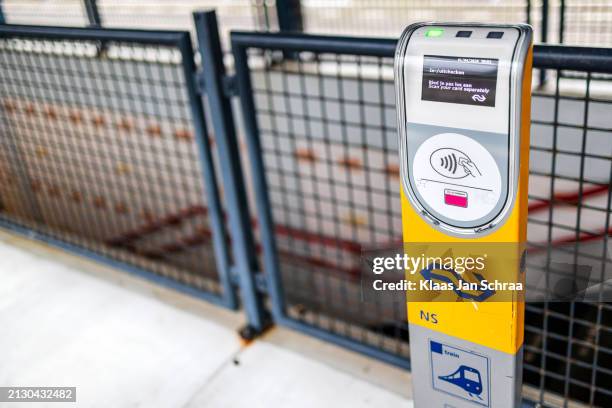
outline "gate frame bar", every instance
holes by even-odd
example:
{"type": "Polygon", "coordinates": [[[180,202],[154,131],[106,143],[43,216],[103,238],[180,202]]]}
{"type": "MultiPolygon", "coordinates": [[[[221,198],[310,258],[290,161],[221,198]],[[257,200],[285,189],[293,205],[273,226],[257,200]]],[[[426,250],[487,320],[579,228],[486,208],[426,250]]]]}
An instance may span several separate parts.
{"type": "Polygon", "coordinates": [[[214,138],[219,156],[220,173],[223,179],[225,201],[227,205],[229,224],[232,240],[234,266],[232,270],[237,277],[243,304],[247,317],[247,325],[240,332],[244,338],[250,339],[263,332],[270,324],[270,318],[264,307],[262,299],[258,294],[255,273],[257,266],[257,260],[248,204],[248,200],[240,157],[240,152],[230,98],[223,89],[227,79],[215,10],[194,12],[193,15],[201,60],[201,69],[198,75],[207,99],[214,131],[214,138]]]}

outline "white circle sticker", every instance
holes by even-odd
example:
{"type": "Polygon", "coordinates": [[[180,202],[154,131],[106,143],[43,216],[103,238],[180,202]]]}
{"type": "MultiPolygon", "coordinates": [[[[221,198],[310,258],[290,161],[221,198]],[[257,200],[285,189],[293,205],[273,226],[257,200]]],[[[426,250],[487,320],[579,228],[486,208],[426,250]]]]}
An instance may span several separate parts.
{"type": "Polygon", "coordinates": [[[417,150],[412,164],[413,186],[430,209],[451,220],[463,222],[474,221],[486,216],[496,207],[501,195],[502,180],[496,161],[486,148],[472,138],[456,133],[442,133],[434,136],[426,140],[417,150]]]}

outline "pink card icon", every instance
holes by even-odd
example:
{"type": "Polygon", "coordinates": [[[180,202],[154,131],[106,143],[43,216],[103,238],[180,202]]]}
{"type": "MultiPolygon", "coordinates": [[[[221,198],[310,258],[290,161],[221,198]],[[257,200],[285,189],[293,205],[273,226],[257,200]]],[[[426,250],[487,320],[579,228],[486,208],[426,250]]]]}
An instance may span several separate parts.
{"type": "Polygon", "coordinates": [[[460,191],[448,189],[444,189],[444,200],[445,204],[460,207],[467,208],[468,204],[468,197],[467,192],[460,191]]]}

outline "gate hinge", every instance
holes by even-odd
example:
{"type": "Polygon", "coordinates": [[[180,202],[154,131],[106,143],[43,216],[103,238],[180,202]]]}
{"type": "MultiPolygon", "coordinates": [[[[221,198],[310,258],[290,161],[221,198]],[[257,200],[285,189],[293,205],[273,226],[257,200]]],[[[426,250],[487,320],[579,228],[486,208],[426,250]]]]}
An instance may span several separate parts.
{"type": "MultiPolygon", "coordinates": [[[[254,276],[254,280],[255,286],[257,291],[261,293],[268,293],[268,284],[267,277],[261,272],[256,272],[254,276]]],[[[230,279],[231,283],[235,286],[240,287],[240,280],[239,273],[235,265],[234,265],[229,268],[230,279]]]]}
{"type": "Polygon", "coordinates": [[[196,72],[195,71],[194,77],[195,75],[195,81],[198,94],[201,96],[205,95],[206,91],[204,75],[202,71],[201,70],[196,72]]]}
{"type": "Polygon", "coordinates": [[[228,75],[224,76],[222,81],[223,91],[224,95],[228,98],[233,97],[238,95],[238,89],[236,75],[228,75]]]}
{"type": "MultiPolygon", "coordinates": [[[[234,75],[227,75],[222,78],[221,87],[223,94],[226,98],[230,98],[238,95],[238,90],[236,76],[234,75]]],[[[198,93],[201,95],[206,95],[206,86],[204,73],[202,71],[198,71],[195,75],[195,79],[198,93]]]]}
{"type": "Polygon", "coordinates": [[[262,293],[267,293],[268,291],[268,283],[266,275],[260,272],[255,275],[255,283],[258,290],[262,293]]]}

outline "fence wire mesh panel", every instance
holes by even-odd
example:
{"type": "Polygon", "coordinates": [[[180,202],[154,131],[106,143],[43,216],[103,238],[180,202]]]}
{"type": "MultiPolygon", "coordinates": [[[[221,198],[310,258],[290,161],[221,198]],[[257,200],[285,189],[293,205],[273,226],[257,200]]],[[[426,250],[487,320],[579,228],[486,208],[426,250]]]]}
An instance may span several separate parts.
{"type": "MultiPolygon", "coordinates": [[[[378,352],[391,353],[399,360],[408,360],[408,336],[404,304],[398,303],[392,307],[361,301],[358,268],[360,250],[402,242],[395,106],[392,63],[394,44],[391,40],[371,55],[362,50],[368,45],[358,39],[344,40],[332,37],[282,36],[235,33],[232,46],[248,50],[244,61],[236,51],[237,73],[248,70],[252,95],[256,122],[255,137],[259,136],[279,262],[279,300],[290,326],[324,331],[328,340],[339,342],[347,338],[366,346],[361,351],[389,360],[378,352]],[[337,53],[321,51],[324,43],[337,48],[337,53]]],[[[607,81],[596,79],[594,74],[582,72],[582,78],[566,78],[551,72],[551,82],[533,96],[529,234],[529,267],[548,267],[560,254],[576,263],[586,256],[600,266],[594,273],[610,273],[611,256],[608,243],[610,230],[612,151],[612,119],[609,114],[612,101],[612,88],[607,81]]],[[[531,400],[559,406],[572,402],[611,407],[610,391],[612,360],[612,307],[606,303],[530,303],[527,308],[525,340],[525,393],[531,400]]]]}
{"type": "Polygon", "coordinates": [[[222,31],[222,41],[226,46],[229,40],[228,35],[230,29],[266,30],[276,27],[275,1],[251,0],[232,0],[228,1],[208,0],[160,0],[143,2],[139,0],[98,0],[98,7],[104,26],[111,27],[170,29],[190,29],[193,25],[192,13],[196,10],[215,8],[222,31]]]}
{"type": "Polygon", "coordinates": [[[5,15],[6,23],[15,24],[58,25],[56,26],[83,26],[87,24],[88,19],[83,4],[83,0],[2,0],[0,4],[5,15]]]}
{"type": "MultiPolygon", "coordinates": [[[[192,13],[197,10],[216,9],[222,31],[222,42],[226,47],[229,40],[228,36],[231,29],[254,30],[269,30],[278,28],[275,0],[231,0],[227,1],[209,0],[156,0],[152,1],[132,0],[97,0],[89,3],[89,7],[96,7],[102,26],[112,28],[183,30],[190,30],[194,35],[193,18],[192,13]]],[[[1,0],[0,5],[4,12],[8,24],[28,24],[70,26],[86,26],[91,23],[88,18],[86,0],[1,0]]]]}
{"type": "Polygon", "coordinates": [[[559,0],[558,7],[559,13],[563,13],[563,23],[557,26],[560,31],[560,42],[566,44],[608,47],[612,45],[612,2],[608,1],[588,0],[559,0]]]}
{"type": "Polygon", "coordinates": [[[426,21],[452,21],[496,23],[530,23],[534,29],[534,37],[539,41],[576,45],[605,46],[612,44],[612,2],[603,0],[513,0],[491,1],[487,0],[465,1],[437,0],[411,0],[407,1],[391,0],[380,1],[366,0],[339,1],[334,0],[301,0],[301,9],[304,31],[311,33],[398,37],[405,26],[411,23],[426,21]],[[546,29],[546,36],[542,37],[542,29],[546,29]]]}
{"type": "MultiPolygon", "coordinates": [[[[564,77],[554,70],[547,87],[536,92],[533,97],[529,224],[528,235],[531,252],[528,268],[545,267],[551,276],[566,262],[570,264],[595,265],[590,272],[602,278],[611,271],[612,254],[609,247],[611,202],[612,160],[612,119],[609,114],[612,107],[612,86],[608,81],[597,79],[597,73],[575,72],[572,79],[564,77]]],[[[561,400],[574,400],[593,406],[612,406],[612,305],[605,303],[564,302],[566,303],[527,303],[524,355],[524,380],[540,389],[539,400],[550,403],[561,400]]],[[[609,288],[604,283],[599,290],[599,300],[609,288]]]]}
{"type": "Polygon", "coordinates": [[[261,135],[262,150],[281,261],[282,277],[289,317],[401,356],[408,356],[405,324],[406,318],[403,304],[365,305],[360,301],[360,258],[362,245],[388,244],[401,235],[400,212],[398,193],[398,168],[393,87],[389,80],[391,59],[327,54],[315,54],[306,59],[302,56],[292,61],[280,62],[270,69],[253,71],[252,81],[261,135]]]}
{"type": "Polygon", "coordinates": [[[398,164],[392,62],[392,56],[343,55],[323,52],[297,52],[292,58],[283,59],[283,51],[249,45],[247,40],[242,50],[233,38],[232,43],[238,76],[248,74],[252,86],[248,91],[253,99],[261,146],[261,155],[279,260],[279,268],[266,268],[267,275],[278,273],[281,290],[275,300],[282,304],[281,316],[289,325],[316,330],[321,337],[330,334],[336,339],[347,340],[353,348],[366,347],[367,351],[400,365],[407,365],[409,354],[405,306],[400,302],[365,304],[361,301],[360,263],[362,246],[390,244],[401,237],[398,164]]]}
{"type": "Polygon", "coordinates": [[[215,299],[228,299],[229,294],[220,277],[227,273],[226,247],[216,248],[212,241],[219,235],[215,222],[220,218],[215,186],[205,186],[203,175],[207,171],[206,142],[199,135],[193,108],[193,53],[187,32],[158,33],[165,41],[157,43],[155,31],[141,33],[144,43],[134,38],[137,32],[128,32],[123,40],[119,31],[80,29],[36,29],[24,39],[10,30],[28,31],[27,26],[0,29],[0,123],[2,136],[0,143],[0,219],[6,225],[33,231],[43,238],[48,238],[146,273],[159,280],[187,291],[193,290],[215,299]]]}
{"type": "Polygon", "coordinates": [[[529,22],[539,29],[541,16],[541,1],[515,0],[492,1],[486,0],[459,1],[445,0],[386,0],[382,1],[366,0],[341,1],[335,0],[302,0],[301,5],[305,31],[313,33],[398,37],[408,24],[425,21],[459,21],[497,23],[522,23],[529,22]]]}
{"type": "Polygon", "coordinates": [[[231,0],[227,1],[207,0],[157,0],[144,2],[139,0],[98,0],[94,2],[87,0],[2,0],[1,4],[8,24],[38,24],[68,26],[82,26],[90,24],[85,3],[97,8],[97,13],[103,26],[112,27],[162,29],[189,29],[193,32],[191,15],[193,11],[211,8],[216,9],[220,20],[223,44],[227,45],[229,30],[276,30],[280,28],[279,14],[283,14],[283,7],[297,16],[291,28],[310,33],[373,36],[398,37],[404,27],[411,23],[426,21],[447,21],[501,23],[530,23],[534,28],[535,38],[541,42],[596,46],[610,46],[612,39],[612,3],[608,0],[478,0],[466,1],[444,0],[294,0],[282,1],[277,5],[275,0],[231,0]]]}

